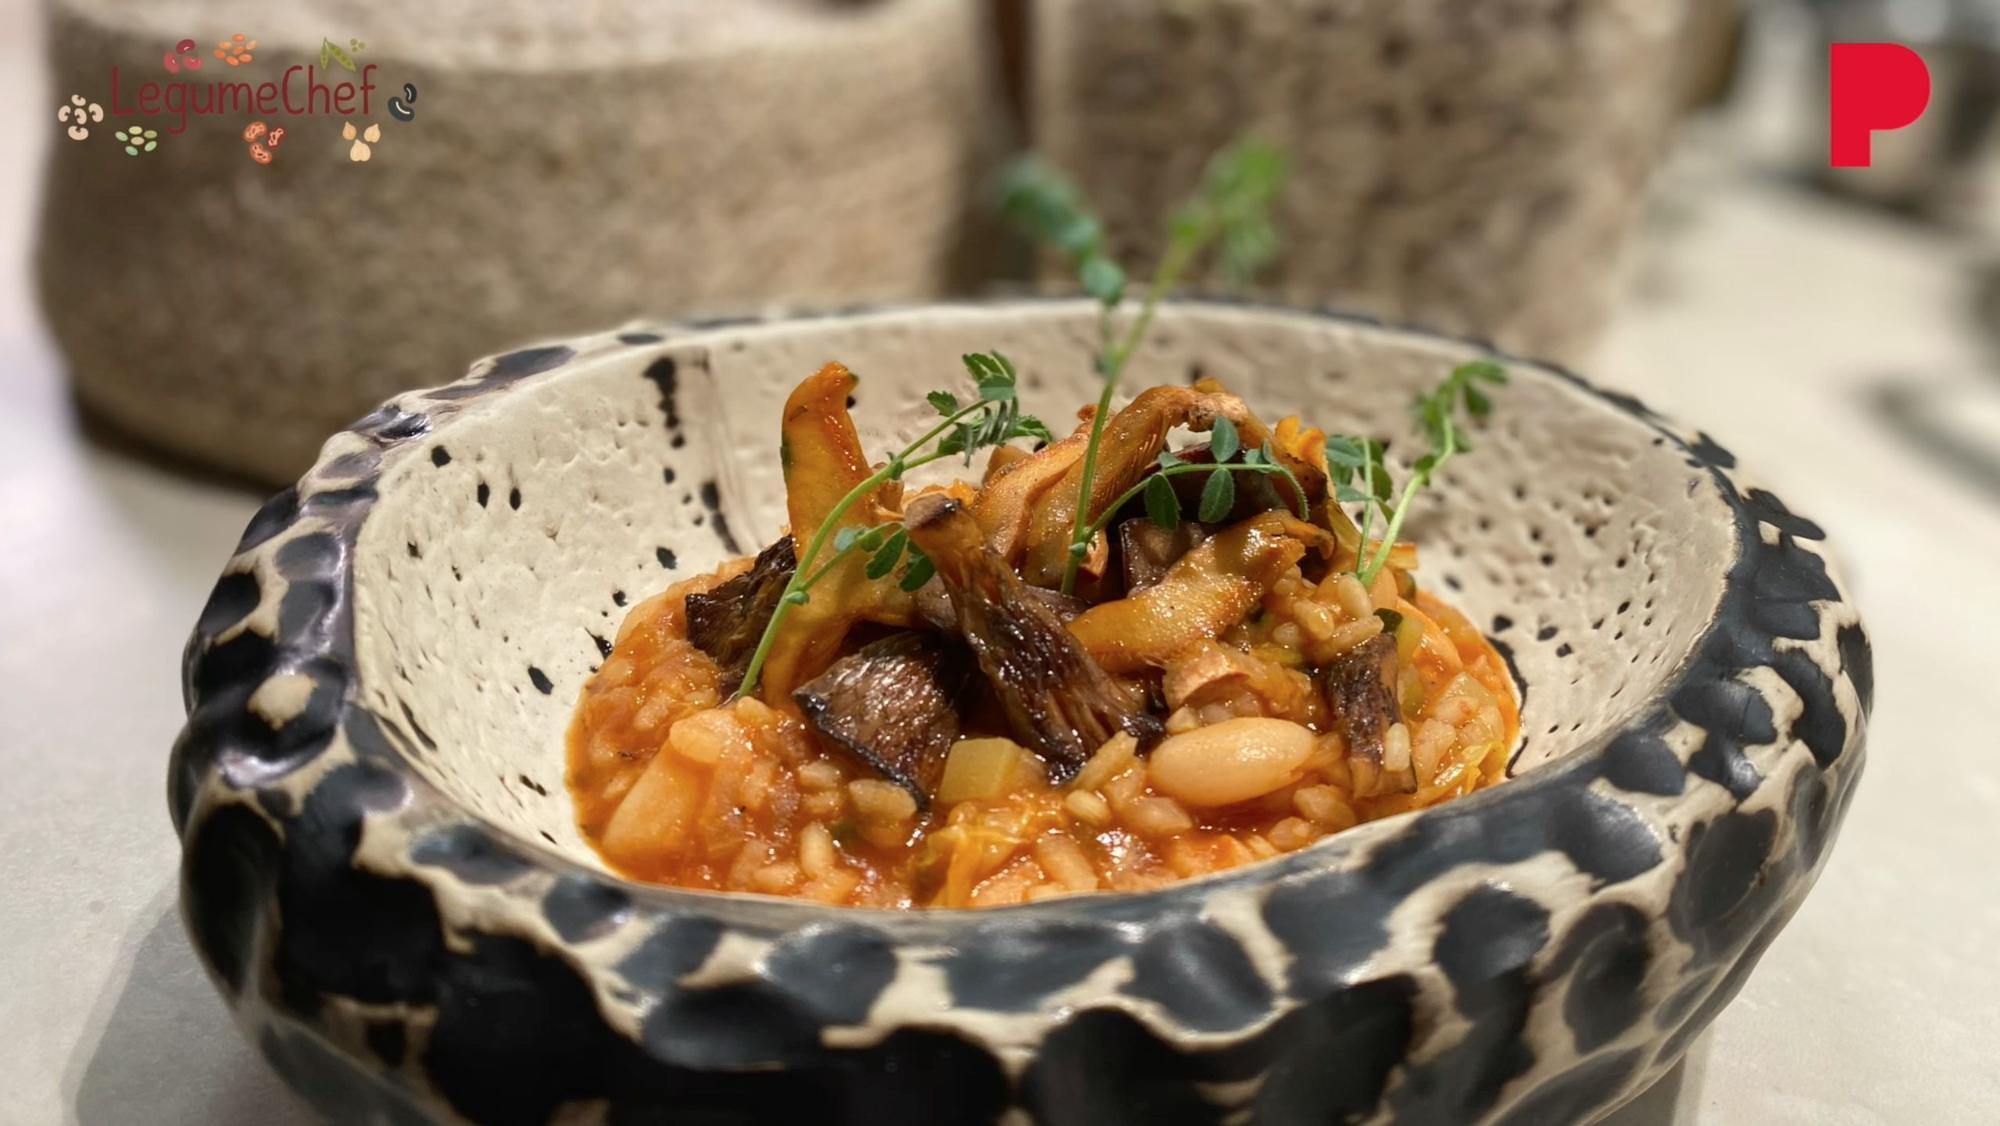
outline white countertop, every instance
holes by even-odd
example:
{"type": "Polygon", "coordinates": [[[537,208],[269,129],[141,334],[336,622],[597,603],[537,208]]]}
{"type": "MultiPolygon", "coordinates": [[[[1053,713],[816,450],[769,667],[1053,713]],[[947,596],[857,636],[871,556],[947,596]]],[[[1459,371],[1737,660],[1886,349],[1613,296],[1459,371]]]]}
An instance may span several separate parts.
{"type": "MultiPolygon", "coordinates": [[[[1954,394],[1948,413],[1999,445],[2000,363],[1970,326],[1971,246],[1815,201],[1773,180],[1686,172],[1656,211],[1637,280],[1592,376],[1710,430],[1799,510],[1824,524],[1857,592],[1875,643],[1878,690],[1869,766],[1825,876],[1683,1075],[1619,1117],[1621,1123],[1967,1123],[2000,1121],[2000,867],[1991,856],[2000,814],[2000,749],[1973,709],[2000,684],[2000,603],[1990,588],[2000,544],[2000,499],[1951,474],[1933,442],[1909,441],[1881,425],[1871,394],[1886,381],[1954,394]]],[[[0,171],[0,691],[0,1031],[0,1123],[279,1123],[304,1120],[233,1029],[186,943],[176,913],[176,845],[165,808],[165,755],[181,720],[177,664],[188,629],[259,496],[174,474],[85,438],[28,296],[33,174],[47,138],[32,36],[0,49],[0,143],[13,158],[0,171]]]]}

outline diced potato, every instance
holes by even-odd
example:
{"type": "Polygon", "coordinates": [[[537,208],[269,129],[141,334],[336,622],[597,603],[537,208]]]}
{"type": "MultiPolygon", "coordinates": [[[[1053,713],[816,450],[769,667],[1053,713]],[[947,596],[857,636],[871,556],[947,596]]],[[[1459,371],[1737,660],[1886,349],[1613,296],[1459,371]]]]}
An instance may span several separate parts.
{"type": "Polygon", "coordinates": [[[958,741],[948,754],[936,797],[939,804],[950,805],[973,799],[994,799],[1030,786],[1042,778],[1039,763],[1032,753],[1010,740],[1002,738],[976,738],[958,741]]]}
{"type": "Polygon", "coordinates": [[[674,756],[660,755],[654,757],[612,816],[601,841],[606,854],[619,863],[649,863],[678,854],[687,841],[701,794],[700,788],[674,756]]]}

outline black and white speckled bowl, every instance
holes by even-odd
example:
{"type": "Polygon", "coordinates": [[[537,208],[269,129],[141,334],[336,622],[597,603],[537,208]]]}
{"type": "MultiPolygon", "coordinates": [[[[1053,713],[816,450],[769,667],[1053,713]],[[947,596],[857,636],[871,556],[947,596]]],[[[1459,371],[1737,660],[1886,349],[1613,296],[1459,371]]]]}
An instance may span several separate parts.
{"type": "MultiPolygon", "coordinates": [[[[1750,483],[1716,444],[1560,372],[1522,361],[1477,454],[1456,464],[1417,528],[1428,581],[1445,585],[1509,649],[1528,692],[1512,781],[1455,804],[1364,826],[1289,857],[1148,894],[1086,897],[994,911],[893,914],[641,887],[608,874],[576,833],[563,785],[562,735],[576,694],[631,601],[771,538],[782,506],[772,450],[777,405],[792,381],[835,356],[864,374],[859,411],[877,439],[915,423],[914,392],[953,379],[961,351],[1001,347],[1021,364],[1029,406],[1057,418],[1088,396],[1091,308],[1076,302],[1018,302],[622,331],[498,356],[455,385],[401,397],[330,441],[316,469],[258,513],[202,615],[185,656],[188,723],[172,758],[171,811],[184,840],[183,905],[191,935],[244,1029],[296,1089],[332,1118],[754,1122],[1272,1122],[1556,1122],[1596,1118],[1662,1073],[1733,994],[1813,881],[1858,776],[1871,680],[1868,643],[1811,523],[1750,483]]],[[[1167,308],[1133,382],[1220,375],[1269,417],[1296,410],[1330,427],[1400,434],[1410,394],[1480,347],[1334,315],[1185,302],[1167,308]]]]}

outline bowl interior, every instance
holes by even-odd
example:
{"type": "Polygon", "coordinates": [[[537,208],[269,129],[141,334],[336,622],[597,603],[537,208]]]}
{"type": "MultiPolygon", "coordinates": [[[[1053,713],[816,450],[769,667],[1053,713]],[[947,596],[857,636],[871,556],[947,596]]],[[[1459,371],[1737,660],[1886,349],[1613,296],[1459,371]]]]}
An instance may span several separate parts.
{"type": "MultiPolygon", "coordinates": [[[[885,312],[593,340],[565,365],[478,399],[387,468],[352,561],[360,696],[423,775],[469,813],[513,836],[603,869],[577,830],[564,784],[566,730],[580,687],[605,654],[628,607],[670,584],[765,545],[781,531],[783,505],[776,446],[779,407],[792,385],[826,361],[839,358],[862,376],[856,416],[872,453],[928,424],[924,391],[964,384],[961,353],[999,348],[1021,368],[1026,406],[1060,429],[1096,391],[1090,368],[1096,315],[1082,302],[1034,303],[885,312]]],[[[1538,365],[1516,363],[1490,421],[1423,499],[1406,532],[1421,545],[1420,581],[1439,589],[1504,647],[1527,689],[1513,773],[1533,771],[1582,747],[1657,694],[1709,622],[1736,547],[1729,512],[1705,471],[1692,466],[1685,450],[1630,412],[1538,365]]],[[[1384,436],[1398,465],[1416,444],[1407,406],[1477,348],[1427,335],[1303,313],[1185,303],[1169,306],[1127,375],[1127,389],[1212,374],[1242,396],[1268,423],[1293,412],[1328,430],[1384,436]]]]}

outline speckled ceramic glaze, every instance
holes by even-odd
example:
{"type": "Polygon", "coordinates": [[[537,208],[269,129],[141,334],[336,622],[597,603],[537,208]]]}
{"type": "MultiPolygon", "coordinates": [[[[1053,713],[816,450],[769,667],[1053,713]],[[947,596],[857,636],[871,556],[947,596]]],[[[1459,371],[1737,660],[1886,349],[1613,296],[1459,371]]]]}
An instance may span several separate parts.
{"type": "MultiPolygon", "coordinates": [[[[195,943],[245,1031],[307,1100],[334,1119],[772,1122],[1562,1122],[1596,1118],[1662,1073],[1733,994],[1814,879],[1859,773],[1871,678],[1867,640],[1812,524],[1751,483],[1717,444],[1556,370],[1517,360],[1492,423],[1413,522],[1426,582],[1448,589],[1509,654],[1525,687],[1523,737],[1507,783],[1445,807],[1365,825],[1294,855],[1147,894],[1083,897],[1001,910],[896,914],[636,886],[609,874],[577,834],[563,783],[563,734],[579,689],[614,637],[625,606],[775,536],[783,507],[774,453],[778,404],[793,382],[833,357],[863,374],[857,412],[872,443],[915,424],[921,390],[960,378],[959,353],[998,346],[1019,363],[1030,408],[1059,419],[1090,395],[1091,307],[1071,301],[848,313],[779,322],[644,327],[496,356],[450,387],[402,396],[329,442],[316,469],[259,512],[201,616],[185,658],[189,721],[172,758],[171,811],[184,840],[183,909],[195,943]]],[[[1218,375],[1269,419],[1296,410],[1328,428],[1405,435],[1409,397],[1482,347],[1335,315],[1190,302],[1165,309],[1131,384],[1218,375]]]]}

